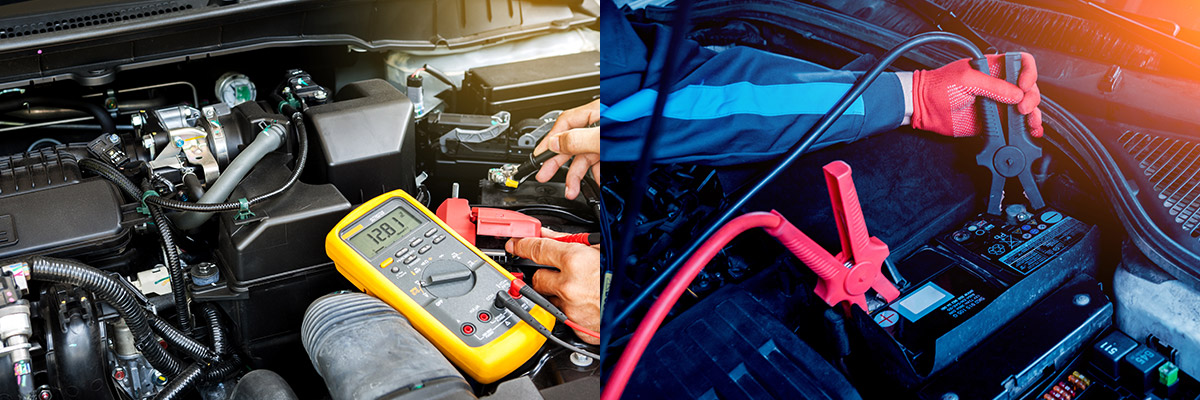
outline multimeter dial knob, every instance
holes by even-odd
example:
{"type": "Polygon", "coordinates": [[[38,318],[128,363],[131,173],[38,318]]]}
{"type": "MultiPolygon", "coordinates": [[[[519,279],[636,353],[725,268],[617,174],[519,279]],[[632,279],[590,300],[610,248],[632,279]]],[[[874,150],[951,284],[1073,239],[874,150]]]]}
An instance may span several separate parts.
{"type": "Polygon", "coordinates": [[[449,260],[440,260],[433,263],[426,268],[422,276],[422,284],[428,293],[439,298],[449,298],[462,296],[468,293],[474,288],[476,281],[476,273],[460,262],[449,260]]]}

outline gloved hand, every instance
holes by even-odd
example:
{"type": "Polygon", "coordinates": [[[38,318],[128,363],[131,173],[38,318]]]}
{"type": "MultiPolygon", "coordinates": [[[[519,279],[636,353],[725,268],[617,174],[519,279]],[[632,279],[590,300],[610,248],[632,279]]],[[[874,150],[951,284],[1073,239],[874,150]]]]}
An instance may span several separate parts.
{"type": "Polygon", "coordinates": [[[981,96],[1007,104],[1016,104],[1017,112],[1027,116],[1026,120],[1031,136],[1042,137],[1041,112],[1037,108],[1040,103],[1040,93],[1036,84],[1037,74],[1034,58],[1029,53],[1022,53],[1022,67],[1018,79],[1018,85],[1014,86],[999,78],[1004,55],[987,55],[991,77],[973,69],[966,58],[959,60],[932,71],[920,70],[913,72],[912,91],[913,110],[912,127],[954,137],[973,136],[981,134],[981,125],[977,123],[978,109],[976,104],[981,96]]]}
{"type": "Polygon", "coordinates": [[[600,175],[600,127],[586,127],[600,120],[600,101],[596,100],[585,105],[564,111],[560,114],[551,130],[541,142],[534,148],[534,154],[540,154],[548,149],[559,154],[545,162],[534,178],[539,182],[547,182],[558,172],[559,168],[574,157],[566,177],[566,187],[565,198],[574,200],[581,191],[580,183],[590,168],[595,180],[599,183],[600,175]]]}
{"type": "MultiPolygon", "coordinates": [[[[532,277],[532,288],[545,296],[570,319],[584,328],[594,331],[599,331],[601,319],[600,300],[600,252],[598,246],[589,246],[581,244],[560,242],[550,238],[560,237],[566,235],[543,227],[542,238],[530,238],[510,239],[505,246],[506,252],[529,259],[537,263],[558,268],[558,272],[548,268],[539,270],[532,277]]],[[[599,344],[599,339],[575,331],[582,341],[592,344],[599,344]]]]}

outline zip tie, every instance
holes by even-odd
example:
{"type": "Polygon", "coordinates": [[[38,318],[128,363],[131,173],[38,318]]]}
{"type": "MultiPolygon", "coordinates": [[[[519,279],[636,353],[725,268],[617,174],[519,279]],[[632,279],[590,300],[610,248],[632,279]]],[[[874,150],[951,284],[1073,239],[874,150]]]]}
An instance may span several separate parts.
{"type": "Polygon", "coordinates": [[[146,203],[146,198],[153,196],[160,196],[157,192],[153,190],[146,190],[142,195],[140,202],[141,202],[141,206],[136,208],[136,211],[142,214],[149,216],[151,215],[148,207],[146,203]]]}
{"type": "Polygon", "coordinates": [[[250,205],[249,201],[245,197],[238,199],[238,201],[240,208],[237,215],[236,214],[235,220],[245,220],[256,215],[249,209],[250,205]]]}

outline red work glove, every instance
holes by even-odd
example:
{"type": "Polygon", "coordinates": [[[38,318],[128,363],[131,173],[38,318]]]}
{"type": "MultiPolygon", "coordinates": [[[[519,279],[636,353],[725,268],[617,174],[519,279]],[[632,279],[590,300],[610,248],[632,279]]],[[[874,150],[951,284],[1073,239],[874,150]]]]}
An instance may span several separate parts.
{"type": "Polygon", "coordinates": [[[1018,85],[1014,86],[999,78],[1002,64],[1004,60],[1003,55],[987,55],[991,77],[973,69],[965,58],[931,71],[919,70],[913,72],[912,93],[913,107],[912,124],[914,128],[930,131],[943,135],[958,137],[978,135],[982,133],[981,123],[977,122],[978,108],[976,104],[981,96],[1007,104],[1016,104],[1018,112],[1025,115],[1029,133],[1034,137],[1042,137],[1041,112],[1036,108],[1040,103],[1040,93],[1036,84],[1037,74],[1034,58],[1029,53],[1022,53],[1022,68],[1018,78],[1018,85]]]}

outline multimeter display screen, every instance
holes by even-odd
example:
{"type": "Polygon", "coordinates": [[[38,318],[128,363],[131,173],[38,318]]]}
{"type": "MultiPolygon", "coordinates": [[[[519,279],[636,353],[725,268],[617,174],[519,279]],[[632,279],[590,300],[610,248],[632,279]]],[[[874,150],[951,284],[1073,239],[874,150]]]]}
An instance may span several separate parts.
{"type": "Polygon", "coordinates": [[[364,253],[365,258],[374,258],[381,251],[391,245],[398,238],[405,236],[418,226],[421,225],[421,221],[414,217],[402,207],[398,207],[350,238],[349,242],[357,249],[364,253]]]}

